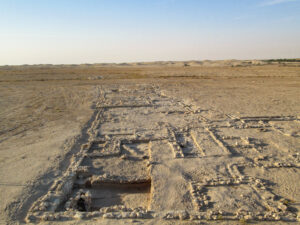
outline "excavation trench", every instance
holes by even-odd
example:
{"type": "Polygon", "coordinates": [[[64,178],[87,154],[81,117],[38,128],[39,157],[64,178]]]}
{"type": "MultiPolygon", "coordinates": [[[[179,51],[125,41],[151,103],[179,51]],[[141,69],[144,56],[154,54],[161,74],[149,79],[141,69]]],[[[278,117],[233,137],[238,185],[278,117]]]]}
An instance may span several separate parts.
{"type": "Polygon", "coordinates": [[[150,204],[151,196],[151,180],[140,181],[134,182],[101,182],[93,184],[89,187],[83,188],[74,188],[71,195],[69,199],[60,210],[61,211],[72,209],[80,211],[97,211],[102,208],[109,207],[120,206],[133,209],[138,208],[148,209],[150,204]]]}

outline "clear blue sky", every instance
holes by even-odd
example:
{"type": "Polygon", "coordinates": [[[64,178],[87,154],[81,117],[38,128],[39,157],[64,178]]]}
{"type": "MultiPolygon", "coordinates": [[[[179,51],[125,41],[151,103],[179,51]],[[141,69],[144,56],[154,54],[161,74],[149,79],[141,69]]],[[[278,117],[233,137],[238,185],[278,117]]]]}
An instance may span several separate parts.
{"type": "Polygon", "coordinates": [[[300,57],[300,0],[0,0],[0,65],[11,64],[30,64],[51,63],[55,64],[72,63],[121,62],[144,61],[171,60],[237,59],[288,58],[300,57]]]}

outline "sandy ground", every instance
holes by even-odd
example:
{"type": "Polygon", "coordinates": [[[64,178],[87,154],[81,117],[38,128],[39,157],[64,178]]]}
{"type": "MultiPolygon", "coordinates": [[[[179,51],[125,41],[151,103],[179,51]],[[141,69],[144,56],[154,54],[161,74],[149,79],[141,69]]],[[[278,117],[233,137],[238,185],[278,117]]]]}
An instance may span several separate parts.
{"type": "Polygon", "coordinates": [[[209,224],[213,223],[226,224],[252,222],[266,224],[265,220],[275,223],[298,223],[300,206],[299,160],[300,138],[300,67],[296,64],[267,64],[260,62],[223,61],[219,62],[177,62],[142,64],[108,65],[36,66],[2,67],[0,73],[0,224],[17,224],[26,222],[52,224],[158,224],[209,224]]]}

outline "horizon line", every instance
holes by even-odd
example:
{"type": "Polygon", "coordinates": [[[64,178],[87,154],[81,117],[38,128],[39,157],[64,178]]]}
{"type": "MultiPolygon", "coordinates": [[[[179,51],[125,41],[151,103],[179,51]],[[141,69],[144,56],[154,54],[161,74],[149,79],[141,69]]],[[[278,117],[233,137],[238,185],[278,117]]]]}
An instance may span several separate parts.
{"type": "Polygon", "coordinates": [[[189,60],[159,60],[155,61],[151,60],[147,61],[148,60],[142,61],[134,61],[114,62],[101,62],[87,63],[89,62],[81,63],[47,63],[23,64],[0,64],[0,67],[11,66],[44,66],[42,65],[49,66],[68,65],[87,65],[106,64],[114,64],[118,65],[125,64],[144,63],[150,63],[169,62],[194,62],[213,61],[255,61],[255,60],[259,61],[278,60],[299,60],[300,62],[300,57],[295,57],[291,58],[264,58],[258,59],[260,58],[256,58],[250,59],[252,58],[246,59],[209,59],[197,60],[193,59],[189,60]]]}

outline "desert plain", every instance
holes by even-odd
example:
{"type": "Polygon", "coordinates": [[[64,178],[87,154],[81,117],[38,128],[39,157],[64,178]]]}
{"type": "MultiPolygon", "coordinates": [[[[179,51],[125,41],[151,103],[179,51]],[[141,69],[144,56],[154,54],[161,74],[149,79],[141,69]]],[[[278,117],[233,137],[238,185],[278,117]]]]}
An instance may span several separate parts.
{"type": "Polygon", "coordinates": [[[108,64],[0,66],[0,224],[208,224],[298,224],[300,220],[300,60],[252,60],[246,61],[229,60],[225,61],[198,61],[108,64]]]}

